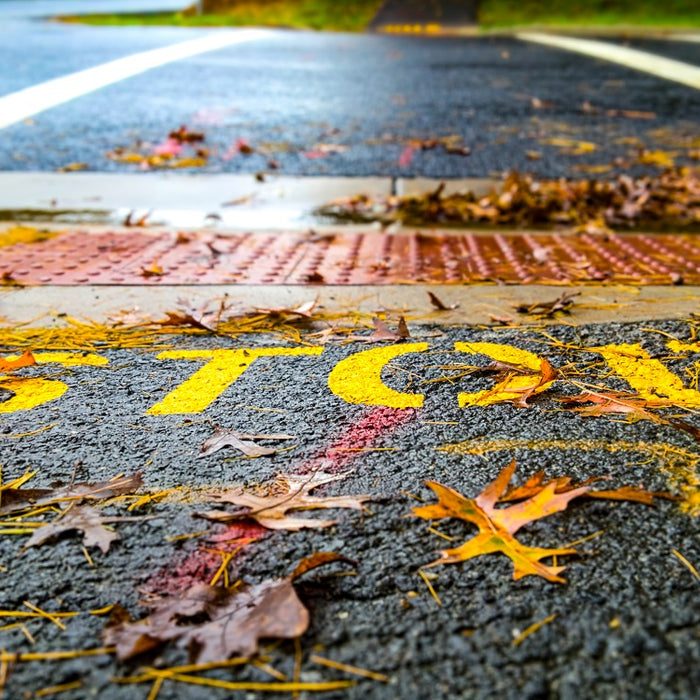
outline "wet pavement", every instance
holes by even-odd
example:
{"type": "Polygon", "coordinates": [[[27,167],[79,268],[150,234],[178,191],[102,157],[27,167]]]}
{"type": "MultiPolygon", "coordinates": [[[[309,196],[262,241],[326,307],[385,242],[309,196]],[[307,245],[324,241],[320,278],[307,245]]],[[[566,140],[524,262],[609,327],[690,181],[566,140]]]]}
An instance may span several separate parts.
{"type": "MultiPolygon", "coordinates": [[[[19,554],[27,536],[6,533],[0,541],[3,588],[1,608],[7,623],[25,623],[4,632],[3,647],[14,654],[101,649],[101,632],[108,616],[98,611],[119,602],[138,618],[145,613],[136,601],[150,594],[173,594],[198,581],[210,582],[222,565],[222,556],[245,536],[262,536],[234,555],[227,568],[230,581],[254,582],[289,574],[300,559],[316,551],[336,551],[356,560],[352,577],[313,572],[298,590],[311,615],[311,627],[301,640],[301,682],[355,679],[357,685],[322,697],[635,697],[688,698],[698,682],[698,581],[687,565],[700,561],[697,533],[697,444],[686,432],[645,419],[631,424],[619,415],[589,417],[564,409],[559,399],[583,386],[661,395],[674,389],[673,375],[688,378],[700,360],[696,321],[577,325],[575,307],[565,324],[540,322],[516,328],[408,324],[413,336],[402,344],[330,343],[320,348],[302,331],[301,344],[283,333],[145,335],[129,330],[110,335],[77,330],[43,335],[53,355],[40,356],[41,336],[22,329],[4,335],[4,353],[30,344],[41,364],[17,371],[14,376],[66,385],[63,395],[29,409],[3,404],[3,484],[34,471],[29,487],[48,487],[71,481],[98,481],[138,471],[143,473],[142,498],[113,499],[102,511],[110,515],[154,518],[113,525],[120,537],[107,554],[81,548],[79,536],[70,534],[19,554]],[[563,557],[565,586],[532,577],[514,583],[510,561],[497,554],[422,571],[441,547],[457,545],[473,534],[471,526],[453,521],[430,523],[406,516],[411,508],[433,500],[424,479],[439,481],[473,498],[515,457],[518,484],[542,468],[551,476],[605,477],[604,489],[630,485],[673,492],[682,499],[656,504],[576,501],[567,510],[526,527],[519,537],[529,545],[553,547],[595,536],[577,546],[579,556],[563,557]],[[191,516],[217,506],[205,501],[208,490],[269,483],[280,473],[308,474],[318,470],[347,476],[314,492],[318,495],[372,495],[368,512],[323,511],[339,521],[334,527],[296,532],[264,532],[251,525],[217,525],[191,516]],[[507,346],[545,358],[564,373],[551,389],[533,398],[529,409],[483,399],[493,393],[491,377],[457,376],[465,365],[484,365],[507,346]],[[215,425],[253,433],[281,433],[294,436],[278,454],[250,459],[229,448],[200,459],[197,454],[215,425]],[[213,386],[205,373],[208,362],[239,362],[250,352],[259,354],[237,379],[213,386]],[[628,356],[633,345],[656,366],[654,379],[614,360],[618,351],[628,356]],[[358,677],[317,665],[312,654],[387,676],[384,681],[358,677]],[[24,601],[44,611],[80,613],[60,620],[13,617],[12,612],[28,611],[24,601]],[[464,391],[475,405],[465,406],[464,391]]],[[[50,661],[23,661],[5,667],[7,697],[66,683],[75,684],[62,696],[119,698],[149,691],[112,680],[134,674],[142,664],[170,667],[188,663],[186,651],[171,647],[154,659],[118,664],[110,654],[50,661]]],[[[165,680],[158,693],[161,698],[231,697],[230,691],[165,680]]],[[[294,679],[295,644],[288,642],[263,648],[275,673],[294,679]]],[[[246,667],[192,673],[225,681],[275,682],[263,668],[246,667]]],[[[675,413],[696,424],[697,388],[674,394],[675,413]]]]}

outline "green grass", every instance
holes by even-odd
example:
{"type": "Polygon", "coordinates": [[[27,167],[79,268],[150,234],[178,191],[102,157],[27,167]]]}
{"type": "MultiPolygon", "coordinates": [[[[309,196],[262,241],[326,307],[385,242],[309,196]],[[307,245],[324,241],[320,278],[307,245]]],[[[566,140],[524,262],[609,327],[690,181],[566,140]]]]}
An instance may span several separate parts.
{"type": "Polygon", "coordinates": [[[98,25],[154,25],[187,26],[255,26],[341,31],[362,31],[378,10],[382,0],[353,0],[340,3],[336,0],[269,0],[263,3],[246,0],[231,3],[226,13],[196,15],[189,11],[173,13],[116,14],[95,14],[80,16],[61,17],[62,21],[77,22],[98,25]]]}
{"type": "MultiPolygon", "coordinates": [[[[100,25],[243,26],[288,27],[294,28],[339,31],[362,31],[382,4],[381,0],[208,0],[207,4],[218,12],[198,16],[191,10],[173,13],[111,14],[96,14],[60,18],[66,21],[100,25]]],[[[694,0],[555,0],[480,0],[479,23],[484,30],[516,26],[596,27],[633,26],[664,28],[700,28],[700,10],[694,0]]]]}
{"type": "Polygon", "coordinates": [[[543,26],[601,26],[606,27],[621,25],[667,28],[682,27],[700,27],[700,11],[696,0],[608,0],[481,0],[478,20],[483,28],[536,25],[543,26]]]}

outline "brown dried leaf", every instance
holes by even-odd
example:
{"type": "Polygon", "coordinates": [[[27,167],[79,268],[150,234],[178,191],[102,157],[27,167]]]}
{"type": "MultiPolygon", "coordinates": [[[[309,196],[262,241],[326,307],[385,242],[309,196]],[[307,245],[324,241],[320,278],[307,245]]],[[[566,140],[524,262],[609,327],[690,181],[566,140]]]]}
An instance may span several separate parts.
{"type": "Polygon", "coordinates": [[[233,656],[251,657],[258,652],[260,639],[292,639],[301,636],[308,629],[309,613],[298,597],[292,582],[303,573],[326,563],[347,560],[339,554],[315,554],[308,560],[302,560],[290,576],[232,590],[203,584],[198,584],[180,594],[164,598],[148,605],[153,610],[149,616],[137,622],[124,622],[107,627],[104,632],[105,643],[115,645],[118,659],[125,660],[161,647],[172,641],[181,647],[188,648],[193,661],[199,663],[221,662],[233,656]]]}
{"type": "Polygon", "coordinates": [[[348,474],[330,474],[320,471],[304,475],[284,474],[278,478],[279,493],[261,496],[246,491],[242,488],[233,489],[220,493],[210,493],[209,501],[232,504],[242,508],[236,512],[216,511],[194,514],[198,517],[219,522],[228,522],[241,519],[252,519],[268,529],[296,531],[305,528],[319,528],[331,526],[338,521],[296,517],[288,514],[295,511],[340,508],[363,510],[363,503],[372,499],[369,495],[351,496],[336,496],[320,497],[309,495],[312,490],[322,485],[343,479],[348,474]]]}
{"type": "Polygon", "coordinates": [[[662,399],[648,399],[635,394],[628,394],[621,392],[604,391],[600,392],[584,391],[579,395],[567,397],[558,400],[566,405],[587,404],[578,408],[568,409],[585,416],[601,416],[605,414],[619,414],[626,415],[630,421],[649,420],[658,424],[669,425],[674,428],[687,433],[697,441],[700,441],[700,429],[684,420],[662,416],[652,412],[648,409],[667,408],[673,405],[670,401],[662,399]]]}
{"type": "Polygon", "coordinates": [[[353,335],[349,335],[347,339],[369,343],[384,342],[397,342],[411,337],[403,315],[399,319],[396,332],[392,330],[382,320],[376,317],[372,318],[372,322],[375,330],[370,336],[353,335]]]}
{"type": "Polygon", "coordinates": [[[105,527],[104,522],[115,522],[114,518],[104,519],[97,510],[89,506],[70,507],[54,521],[44,526],[37,528],[25,544],[23,549],[34,546],[41,545],[49,539],[71,531],[78,530],[83,532],[83,546],[88,547],[99,547],[103,553],[107,553],[113,541],[119,539],[119,535],[114,531],[105,527]]]}
{"type": "Polygon", "coordinates": [[[317,303],[317,298],[293,308],[281,308],[277,309],[261,308],[256,308],[256,311],[266,314],[273,318],[282,317],[280,318],[291,317],[312,318],[315,307],[317,303]]]}
{"type": "Polygon", "coordinates": [[[533,315],[539,315],[549,317],[553,316],[558,312],[570,313],[570,309],[574,304],[573,298],[580,296],[580,292],[564,292],[555,300],[548,302],[537,302],[531,305],[525,304],[520,304],[515,307],[518,313],[533,315]]]}
{"type": "Polygon", "coordinates": [[[48,489],[16,488],[4,488],[0,490],[0,515],[5,515],[31,508],[69,501],[98,500],[133,493],[143,485],[142,472],[132,474],[108,481],[91,483],[85,482],[48,489]]]}
{"type": "Polygon", "coordinates": [[[264,434],[256,435],[223,428],[215,425],[215,433],[202,444],[198,458],[202,458],[210,455],[227,446],[233,447],[249,457],[256,457],[274,454],[279,450],[260,445],[250,441],[263,439],[270,440],[283,440],[294,439],[294,436],[283,434],[264,434]]]}
{"type": "Polygon", "coordinates": [[[431,291],[427,291],[429,298],[431,303],[434,308],[440,311],[446,311],[453,310],[459,307],[459,303],[456,303],[449,306],[445,304],[431,291]]]}

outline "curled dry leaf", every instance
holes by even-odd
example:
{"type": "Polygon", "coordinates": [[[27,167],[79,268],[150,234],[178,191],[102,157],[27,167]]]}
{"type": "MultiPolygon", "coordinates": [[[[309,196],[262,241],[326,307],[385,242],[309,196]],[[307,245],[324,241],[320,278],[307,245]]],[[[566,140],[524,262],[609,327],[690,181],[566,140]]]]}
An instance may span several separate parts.
{"type": "Polygon", "coordinates": [[[570,313],[570,310],[574,304],[573,298],[580,296],[580,292],[565,292],[555,300],[548,302],[537,302],[531,305],[525,304],[520,304],[515,307],[518,313],[532,315],[544,316],[549,317],[553,316],[558,312],[570,313]]]}
{"type": "Polygon", "coordinates": [[[459,307],[459,303],[448,305],[444,304],[440,298],[431,291],[427,291],[429,298],[430,302],[435,309],[439,311],[446,311],[453,310],[459,307]]]}
{"type": "Polygon", "coordinates": [[[227,446],[233,447],[249,457],[256,457],[275,454],[277,449],[256,444],[253,440],[283,440],[294,439],[294,436],[283,434],[251,434],[215,426],[215,433],[202,444],[198,458],[202,458],[210,455],[227,446]]]}
{"type": "Polygon", "coordinates": [[[273,309],[265,308],[256,308],[256,311],[267,315],[274,318],[279,317],[283,318],[290,317],[312,318],[317,303],[317,299],[316,299],[300,304],[298,307],[273,309]]]}
{"type": "MultiPolygon", "coordinates": [[[[700,171],[696,168],[675,168],[653,177],[633,178],[625,174],[612,179],[561,179],[539,180],[531,176],[512,173],[507,177],[500,191],[495,189],[485,197],[472,191],[445,194],[441,188],[432,193],[375,199],[362,195],[332,203],[319,209],[319,213],[326,216],[357,220],[390,222],[398,219],[407,225],[487,222],[493,224],[512,224],[530,226],[549,224],[583,225],[590,221],[601,220],[608,226],[624,228],[631,226],[645,227],[696,226],[699,214],[698,189],[700,181],[700,171]]],[[[593,144],[560,139],[550,143],[579,154],[596,150],[593,144]]],[[[673,164],[672,154],[647,153],[642,155],[643,161],[657,165],[673,164]]],[[[411,146],[403,157],[402,163],[408,164],[416,148],[411,146]]],[[[528,157],[535,159],[541,157],[540,152],[530,152],[528,157]]]]}
{"type": "Polygon", "coordinates": [[[649,420],[655,423],[669,426],[687,433],[697,441],[700,441],[700,429],[685,420],[655,414],[649,409],[668,408],[674,404],[664,399],[647,399],[636,394],[608,391],[595,392],[591,391],[584,391],[579,394],[558,400],[568,406],[581,405],[577,408],[571,408],[567,409],[585,416],[601,416],[605,414],[617,414],[626,415],[631,422],[635,422],[639,420],[649,420]]]}
{"type": "Polygon", "coordinates": [[[412,509],[414,515],[429,520],[457,518],[478,526],[478,535],[459,547],[442,551],[439,559],[428,566],[465,561],[480,555],[501,552],[513,561],[515,581],[527,575],[536,575],[552,582],[564,583],[561,573],[566,567],[542,564],[542,559],[577,553],[574,548],[540,548],[526,546],[513,537],[523,526],[566,509],[572,499],[597,493],[596,497],[652,503],[654,496],[673,497],[668,494],[654,493],[628,487],[612,491],[591,492],[591,480],[578,485],[571,484],[568,477],[545,481],[543,473],[539,473],[532,477],[521,487],[508,489],[508,485],[516,469],[515,459],[474,499],[467,498],[449,487],[430,481],[425,483],[438,495],[439,503],[412,509]],[[497,508],[497,502],[514,502],[512,506],[497,508]]]}
{"type": "Polygon", "coordinates": [[[490,373],[496,373],[496,384],[492,390],[479,395],[479,405],[485,405],[500,403],[511,403],[517,406],[525,408],[530,407],[529,400],[535,395],[543,392],[550,388],[559,375],[558,371],[552,367],[546,358],[540,357],[540,370],[533,370],[523,366],[500,361],[495,361],[480,371],[490,373]]]}
{"type": "Polygon", "coordinates": [[[188,650],[193,661],[199,663],[211,663],[223,661],[233,656],[251,657],[258,652],[260,639],[292,639],[301,636],[308,628],[310,614],[298,597],[292,581],[316,567],[333,562],[351,561],[340,555],[328,553],[318,553],[308,559],[302,560],[291,575],[280,579],[267,580],[258,584],[229,589],[198,584],[180,594],[163,598],[148,604],[152,611],[146,618],[136,622],[122,622],[104,629],[105,644],[115,645],[118,658],[124,660],[158,649],[171,641],[188,650]]]}
{"type": "Polygon", "coordinates": [[[51,489],[15,488],[1,488],[0,493],[0,515],[6,515],[19,512],[26,509],[73,501],[92,500],[100,500],[133,493],[143,485],[142,474],[138,472],[131,475],[124,476],[108,481],[90,483],[86,482],[66,485],[51,489]]]}
{"type": "Polygon", "coordinates": [[[241,488],[210,494],[209,501],[240,506],[240,510],[234,512],[214,511],[194,514],[198,517],[219,522],[229,522],[241,519],[252,519],[268,529],[296,531],[305,528],[321,528],[333,525],[338,521],[296,517],[289,514],[295,511],[302,511],[337,508],[363,510],[363,503],[372,499],[369,495],[319,497],[310,495],[311,491],[319,486],[343,479],[349,473],[337,474],[329,474],[321,471],[303,475],[286,474],[279,477],[277,483],[280,492],[261,496],[241,488]]]}
{"type": "Polygon", "coordinates": [[[372,322],[375,329],[373,333],[369,336],[349,335],[347,339],[369,343],[384,342],[398,342],[411,337],[405,320],[402,315],[398,320],[397,331],[392,330],[380,319],[376,317],[372,318],[372,322]]]}

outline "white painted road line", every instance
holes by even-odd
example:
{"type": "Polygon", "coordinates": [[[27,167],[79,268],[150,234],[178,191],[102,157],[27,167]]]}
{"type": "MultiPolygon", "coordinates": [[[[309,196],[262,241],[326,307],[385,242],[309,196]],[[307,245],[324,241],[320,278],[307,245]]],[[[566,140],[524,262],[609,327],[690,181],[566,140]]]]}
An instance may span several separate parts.
{"type": "Polygon", "coordinates": [[[516,33],[517,38],[522,40],[580,53],[596,58],[608,61],[641,71],[700,90],[700,67],[646,52],[600,41],[528,32],[516,33]]]}
{"type": "Polygon", "coordinates": [[[235,31],[211,31],[205,36],[168,46],[135,54],[33,86],[0,98],[0,129],[21,121],[48,109],[112,84],[168,63],[232,45],[262,38],[270,35],[269,31],[252,29],[243,29],[235,31]]]}

